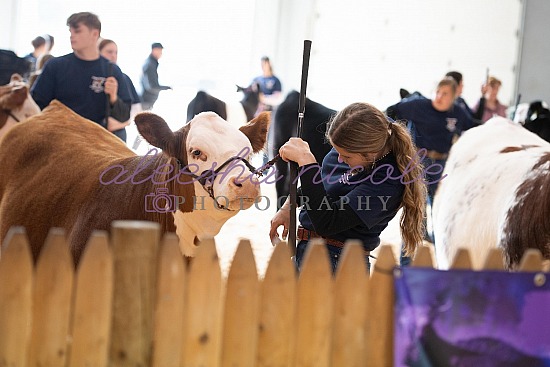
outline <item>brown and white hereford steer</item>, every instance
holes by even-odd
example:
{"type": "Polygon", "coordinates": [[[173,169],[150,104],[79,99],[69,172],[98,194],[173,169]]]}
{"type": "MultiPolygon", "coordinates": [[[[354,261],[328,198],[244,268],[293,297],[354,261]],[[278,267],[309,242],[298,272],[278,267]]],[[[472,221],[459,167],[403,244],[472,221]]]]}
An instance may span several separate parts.
{"type": "Polygon", "coordinates": [[[550,144],[521,126],[501,117],[495,117],[484,124],[464,133],[452,148],[443,173],[449,175],[440,182],[434,201],[433,220],[436,256],[439,267],[445,269],[449,267],[458,247],[469,248],[474,268],[480,268],[490,248],[499,247],[503,249],[507,268],[515,269],[527,248],[538,248],[546,259],[550,259],[550,144]]]}
{"type": "Polygon", "coordinates": [[[0,139],[14,125],[19,122],[21,122],[34,115],[39,113],[40,109],[30,95],[28,86],[27,85],[19,74],[13,74],[9,84],[0,86],[0,139]]]}
{"type": "Polygon", "coordinates": [[[249,154],[259,151],[265,145],[270,114],[262,114],[239,129],[233,127],[214,113],[201,113],[177,132],[173,132],[162,118],[151,113],[140,113],[135,120],[141,135],[152,145],[162,149],[162,153],[138,157],[119,139],[97,124],[81,117],[57,101],[53,101],[42,113],[31,118],[24,124],[11,129],[0,147],[0,160],[2,167],[0,178],[0,240],[4,238],[10,226],[24,226],[27,231],[35,260],[51,227],[65,227],[74,258],[77,263],[93,229],[108,230],[112,221],[121,219],[154,221],[160,223],[162,231],[174,231],[178,234],[182,251],[186,255],[193,255],[197,242],[218,233],[224,223],[241,209],[248,209],[260,195],[258,180],[246,167],[242,160],[235,160],[212,181],[201,184],[180,167],[184,167],[198,174],[221,164],[244,150],[249,154]],[[163,194],[171,195],[171,201],[157,199],[163,194]],[[212,186],[213,198],[204,188],[212,186]],[[217,200],[221,209],[214,203],[214,196],[217,200]],[[177,211],[171,211],[177,202],[177,211]]]}

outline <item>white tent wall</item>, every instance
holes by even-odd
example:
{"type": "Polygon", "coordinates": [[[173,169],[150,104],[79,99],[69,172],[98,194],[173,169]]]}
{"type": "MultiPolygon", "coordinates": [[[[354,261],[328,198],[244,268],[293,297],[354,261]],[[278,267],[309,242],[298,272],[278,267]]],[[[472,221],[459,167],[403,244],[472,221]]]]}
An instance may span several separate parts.
{"type": "MultiPolygon", "coordinates": [[[[102,36],[114,39],[119,44],[119,65],[131,77],[138,88],[140,68],[153,42],[162,42],[165,48],[159,71],[161,82],[179,88],[234,91],[234,84],[245,84],[260,73],[259,57],[269,55],[286,92],[300,87],[303,40],[310,39],[313,43],[308,84],[308,97],[336,109],[357,100],[369,101],[382,109],[398,101],[400,87],[430,96],[440,78],[449,70],[462,71],[465,80],[464,97],[471,105],[478,99],[487,68],[503,82],[499,97],[503,103],[512,104],[515,100],[520,44],[525,48],[529,42],[521,38],[523,2],[543,3],[547,0],[384,0],[339,0],[207,0],[201,1],[137,0],[99,1],[71,0],[0,0],[2,6],[10,15],[9,22],[1,22],[0,48],[12,49],[22,56],[31,51],[30,41],[39,34],[49,33],[55,37],[54,56],[71,52],[66,19],[72,12],[91,11],[99,15],[103,25],[102,36]]],[[[523,59],[522,68],[528,66],[523,59]]],[[[536,69],[531,74],[540,75],[536,69]]]]}
{"type": "Polygon", "coordinates": [[[521,93],[521,102],[530,102],[536,100],[543,100],[550,104],[550,86],[549,88],[550,77],[550,1],[546,0],[527,0],[523,2],[523,17],[519,58],[519,66],[517,76],[517,93],[521,93]]]}
{"type": "Polygon", "coordinates": [[[407,0],[366,1],[344,0],[336,2],[328,0],[310,0],[310,9],[303,9],[302,2],[282,1],[286,4],[290,27],[278,41],[288,46],[280,49],[278,60],[284,60],[285,70],[277,69],[289,88],[299,89],[302,38],[311,38],[313,43],[307,96],[338,109],[356,100],[368,101],[382,109],[398,101],[400,87],[413,91],[417,90],[429,96],[439,80],[447,71],[456,70],[463,73],[465,85],[463,97],[472,105],[480,96],[480,88],[485,79],[486,69],[503,81],[499,96],[504,104],[513,102],[521,11],[521,2],[517,0],[485,0],[437,1],[407,0]]]}

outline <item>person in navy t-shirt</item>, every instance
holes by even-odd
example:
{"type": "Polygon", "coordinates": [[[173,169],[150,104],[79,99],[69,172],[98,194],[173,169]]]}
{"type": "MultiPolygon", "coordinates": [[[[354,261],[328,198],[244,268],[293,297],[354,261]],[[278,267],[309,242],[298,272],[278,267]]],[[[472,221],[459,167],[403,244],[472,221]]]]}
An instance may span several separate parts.
{"type": "MultiPolygon", "coordinates": [[[[334,116],[327,129],[327,138],[333,147],[319,167],[307,143],[299,138],[292,138],[280,148],[279,153],[283,160],[296,162],[299,166],[300,194],[302,205],[299,217],[300,223],[297,235],[298,241],[295,260],[299,271],[310,239],[320,237],[325,240],[333,271],[336,269],[345,241],[352,239],[360,240],[363,245],[365,263],[369,264],[369,255],[380,243],[380,234],[402,207],[403,211],[400,223],[401,234],[405,243],[405,253],[412,254],[422,242],[424,233],[423,223],[426,192],[422,169],[417,159],[415,164],[416,149],[405,126],[387,119],[385,115],[373,106],[366,103],[353,103],[334,116]]],[[[290,204],[288,199],[271,220],[270,239],[279,239],[278,228],[283,225],[282,237],[287,237],[290,220],[290,204]]]]}
{"type": "MultiPolygon", "coordinates": [[[[452,77],[446,77],[438,83],[436,94],[433,99],[422,98],[405,100],[387,108],[386,113],[392,118],[399,120],[407,120],[411,134],[418,149],[425,148],[427,152],[423,164],[429,166],[435,163],[444,167],[448,154],[454,141],[464,131],[476,126],[473,119],[461,108],[455,102],[458,85],[452,77]]],[[[442,172],[438,173],[428,173],[427,180],[433,183],[428,185],[428,199],[431,204],[442,172]]]]}
{"type": "MultiPolygon", "coordinates": [[[[447,76],[438,83],[436,94],[434,99],[420,98],[405,100],[387,108],[386,114],[394,119],[407,120],[411,134],[418,149],[424,148],[426,152],[422,160],[423,167],[432,167],[435,169],[426,169],[425,176],[428,192],[426,205],[431,207],[438,184],[441,180],[447,157],[453,143],[463,132],[477,125],[469,114],[455,103],[458,90],[458,85],[453,77],[447,76]]],[[[408,265],[411,257],[403,256],[400,261],[402,265],[408,265]]],[[[428,241],[434,242],[433,234],[426,231],[425,236],[428,241]]]]}
{"type": "Polygon", "coordinates": [[[105,127],[107,126],[106,117],[111,116],[120,121],[129,120],[131,99],[122,73],[119,67],[111,63],[100,55],[97,43],[101,29],[101,23],[95,14],[85,12],[72,14],[67,21],[71,34],[70,38],[72,50],[75,52],[50,60],[45,66],[42,72],[31,89],[31,95],[42,110],[55,98],[80,115],[105,127]]]}
{"type": "Polygon", "coordinates": [[[282,102],[281,95],[282,85],[279,79],[274,74],[270,59],[266,55],[261,58],[262,75],[255,77],[252,83],[257,83],[261,92],[260,97],[260,104],[256,113],[257,114],[264,111],[271,111],[282,102]]]}

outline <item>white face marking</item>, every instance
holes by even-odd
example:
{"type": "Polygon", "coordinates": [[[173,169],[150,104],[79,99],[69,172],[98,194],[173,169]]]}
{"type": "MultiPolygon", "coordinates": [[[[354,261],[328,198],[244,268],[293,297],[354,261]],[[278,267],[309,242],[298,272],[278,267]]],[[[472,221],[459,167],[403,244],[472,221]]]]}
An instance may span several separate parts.
{"type": "MultiPolygon", "coordinates": [[[[235,160],[220,171],[214,182],[213,190],[218,202],[232,210],[219,209],[199,182],[195,182],[195,196],[196,203],[195,210],[189,213],[184,213],[177,211],[174,215],[174,220],[182,251],[186,256],[193,256],[196,247],[194,243],[195,237],[199,240],[215,236],[227,220],[237,214],[239,210],[248,209],[261,194],[260,185],[243,162],[235,160]]],[[[199,175],[204,171],[217,168],[230,158],[238,155],[248,160],[252,150],[250,140],[238,128],[210,112],[206,112],[198,115],[192,120],[186,143],[188,163],[191,171],[199,175]]]]}
{"type": "MultiPolygon", "coordinates": [[[[189,164],[199,174],[210,169],[216,169],[222,165],[229,159],[236,156],[249,160],[252,152],[252,148],[249,139],[237,128],[213,113],[203,113],[196,116],[191,125],[186,144],[189,164]]],[[[224,167],[216,177],[213,188],[219,203],[234,210],[246,209],[253,205],[254,200],[261,194],[257,179],[241,160],[233,160],[224,167]]]]}

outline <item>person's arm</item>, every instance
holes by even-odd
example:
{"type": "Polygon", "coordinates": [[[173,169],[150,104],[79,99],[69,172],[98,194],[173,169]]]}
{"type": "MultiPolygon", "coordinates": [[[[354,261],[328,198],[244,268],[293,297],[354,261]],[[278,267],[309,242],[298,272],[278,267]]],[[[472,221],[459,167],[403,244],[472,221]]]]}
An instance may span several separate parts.
{"type": "Polygon", "coordinates": [[[121,98],[117,98],[117,100],[112,106],[111,104],[110,116],[120,122],[126,123],[130,118],[130,111],[131,107],[130,103],[128,103],[124,102],[121,98]]]}
{"type": "Polygon", "coordinates": [[[330,209],[327,207],[326,198],[328,198],[322,182],[319,179],[321,168],[310,150],[308,143],[299,138],[292,138],[280,148],[279,153],[282,159],[286,161],[290,160],[296,162],[300,168],[298,172],[298,176],[301,182],[301,194],[307,200],[307,204],[304,202],[303,210],[306,210],[314,226],[317,233],[327,236],[356,226],[363,223],[352,208],[340,200],[329,203],[330,209]]]}
{"type": "MultiPolygon", "coordinates": [[[[269,235],[273,245],[275,245],[281,241],[281,239],[278,234],[278,228],[283,225],[282,240],[286,240],[288,233],[290,221],[290,198],[291,197],[287,196],[284,203],[272,219],[270,225],[270,231],[269,235]]],[[[303,200],[302,195],[301,187],[297,188],[298,207],[300,207],[303,200]]]]}
{"type": "Polygon", "coordinates": [[[481,122],[485,107],[485,99],[483,95],[479,100],[478,104],[477,105],[477,109],[473,109],[472,112],[473,112],[472,116],[474,119],[479,121],[480,124],[481,122]]]}
{"type": "Polygon", "coordinates": [[[51,101],[55,98],[55,84],[54,67],[52,67],[52,62],[47,63],[42,72],[38,77],[32,86],[30,93],[33,99],[37,104],[41,110],[48,106],[51,101]]]}
{"type": "MultiPolygon", "coordinates": [[[[113,70],[113,77],[108,77],[105,83],[105,93],[109,94],[110,106],[110,116],[122,124],[126,124],[130,118],[130,114],[132,98],[122,72],[118,66],[112,64],[113,70]]],[[[108,125],[113,125],[112,123],[108,123],[108,125]]],[[[115,130],[122,128],[122,126],[115,130]]]]}
{"type": "Polygon", "coordinates": [[[270,222],[270,229],[269,236],[273,246],[280,242],[282,236],[282,240],[286,240],[288,235],[290,220],[290,201],[288,196],[283,205],[277,212],[270,222]],[[277,230],[281,226],[283,226],[283,230],[280,238],[277,230]]]}
{"type": "Polygon", "coordinates": [[[486,102],[485,95],[487,92],[488,87],[486,83],[484,83],[481,87],[481,96],[478,103],[477,104],[477,109],[475,110],[473,114],[473,118],[479,122],[477,123],[481,125],[485,107],[486,102]]]}
{"type": "Polygon", "coordinates": [[[147,90],[153,92],[159,92],[163,90],[167,90],[172,88],[169,86],[160,85],[158,81],[158,73],[156,69],[153,65],[150,64],[144,71],[145,77],[146,80],[148,85],[146,87],[147,90]]]}
{"type": "Polygon", "coordinates": [[[282,103],[283,99],[283,96],[281,92],[277,91],[278,92],[274,92],[270,95],[260,94],[260,102],[267,105],[275,107],[282,103]]]}

